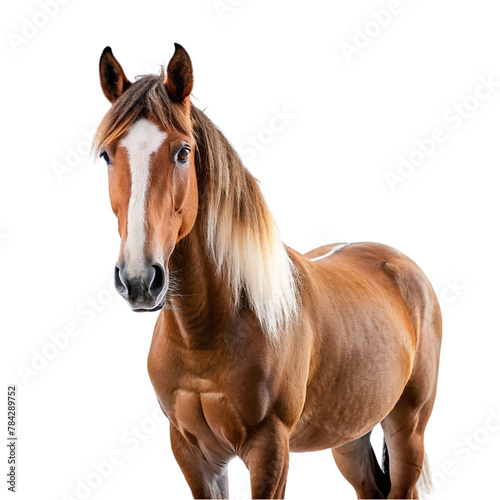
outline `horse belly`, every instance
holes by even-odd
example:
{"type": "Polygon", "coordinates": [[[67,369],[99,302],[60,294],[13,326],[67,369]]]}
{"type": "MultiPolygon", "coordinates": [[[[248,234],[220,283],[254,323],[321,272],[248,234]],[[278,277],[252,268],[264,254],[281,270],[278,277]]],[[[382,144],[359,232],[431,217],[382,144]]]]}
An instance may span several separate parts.
{"type": "Polygon", "coordinates": [[[317,451],[343,445],[364,435],[374,428],[390,411],[394,406],[399,398],[402,390],[397,395],[384,401],[374,400],[362,403],[348,400],[331,401],[327,411],[322,409],[305,411],[294,428],[290,438],[290,450],[294,452],[317,451]]]}
{"type": "Polygon", "coordinates": [[[310,381],[303,411],[299,420],[293,430],[290,439],[290,451],[312,451],[336,447],[356,439],[366,434],[390,412],[399,399],[410,376],[413,359],[413,349],[403,339],[400,343],[395,343],[393,352],[376,355],[374,350],[370,350],[372,358],[367,361],[368,352],[357,351],[354,355],[351,350],[350,367],[343,366],[341,360],[335,359],[322,365],[322,370],[310,381]]]}

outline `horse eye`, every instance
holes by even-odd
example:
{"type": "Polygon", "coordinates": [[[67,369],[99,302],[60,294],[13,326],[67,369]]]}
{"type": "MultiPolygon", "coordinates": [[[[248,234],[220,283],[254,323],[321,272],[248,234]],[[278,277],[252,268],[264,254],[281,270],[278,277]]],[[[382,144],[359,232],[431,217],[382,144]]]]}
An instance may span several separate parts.
{"type": "Polygon", "coordinates": [[[108,155],[107,152],[103,151],[102,153],[101,151],[100,157],[104,159],[107,165],[110,165],[111,163],[108,155]]]}
{"type": "Polygon", "coordinates": [[[186,147],[182,147],[177,154],[177,162],[182,163],[180,164],[186,163],[187,160],[189,155],[190,150],[186,147]]]}

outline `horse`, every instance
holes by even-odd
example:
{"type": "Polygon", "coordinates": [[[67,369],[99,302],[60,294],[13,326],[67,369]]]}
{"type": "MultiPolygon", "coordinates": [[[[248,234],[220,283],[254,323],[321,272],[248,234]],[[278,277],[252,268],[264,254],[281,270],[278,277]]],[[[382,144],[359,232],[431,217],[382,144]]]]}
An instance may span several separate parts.
{"type": "Polygon", "coordinates": [[[418,498],[417,488],[430,480],[423,435],[435,401],[441,339],[441,312],[430,281],[411,259],[391,247],[376,243],[332,244],[301,254],[283,243],[258,184],[221,131],[191,101],[193,70],[189,54],[177,43],[166,70],[129,81],[109,46],[104,49],[99,62],[100,85],[111,106],[99,125],[94,140],[95,153],[107,163],[111,206],[117,218],[121,246],[114,272],[115,288],[134,311],[159,311],[148,358],[148,372],[161,408],[170,421],[170,445],[194,498],[228,498],[228,462],[238,456],[250,471],[252,498],[284,498],[290,453],[331,449],[336,464],[359,498],[418,498]],[[373,428],[380,423],[384,434],[383,457],[380,466],[369,440],[373,428]]]}

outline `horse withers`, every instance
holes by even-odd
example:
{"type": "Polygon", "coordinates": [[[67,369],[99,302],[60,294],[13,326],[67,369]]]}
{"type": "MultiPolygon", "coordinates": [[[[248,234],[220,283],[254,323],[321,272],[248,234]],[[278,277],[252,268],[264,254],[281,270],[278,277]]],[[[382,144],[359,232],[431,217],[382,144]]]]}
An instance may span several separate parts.
{"type": "Polygon", "coordinates": [[[121,245],[115,272],[116,289],[135,311],[159,311],[147,365],[159,402],[170,423],[172,449],[195,498],[228,498],[228,462],[238,455],[249,468],[253,498],[283,498],[290,453],[331,448],[337,466],[361,498],[417,498],[417,480],[429,480],[424,449],[424,433],[435,399],[441,338],[441,317],[437,298],[427,278],[412,260],[386,245],[369,243],[327,245],[303,255],[284,245],[258,185],[225,137],[206,115],[189,102],[194,78],[188,53],[178,44],[166,71],[130,82],[109,47],[100,56],[100,85],[112,105],[99,126],[94,146],[108,165],[111,204],[118,221],[121,245]],[[384,460],[381,468],[370,445],[370,432],[380,422],[385,436],[384,460]]]}

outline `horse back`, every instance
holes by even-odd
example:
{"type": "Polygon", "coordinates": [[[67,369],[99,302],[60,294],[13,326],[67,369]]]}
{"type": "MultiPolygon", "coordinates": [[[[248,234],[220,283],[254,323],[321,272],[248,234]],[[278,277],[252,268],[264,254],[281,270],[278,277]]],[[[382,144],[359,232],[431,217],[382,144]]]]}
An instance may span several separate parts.
{"type": "Polygon", "coordinates": [[[377,303],[380,299],[391,302],[394,309],[393,313],[410,319],[411,327],[415,336],[415,348],[417,347],[421,336],[425,331],[433,331],[440,339],[441,327],[441,314],[438,300],[432,286],[424,273],[414,261],[401,252],[389,246],[378,243],[367,242],[350,244],[340,243],[319,247],[307,253],[303,256],[306,263],[308,280],[318,284],[318,288],[323,295],[331,295],[335,292],[353,297],[357,295],[360,301],[364,299],[377,303]]]}

